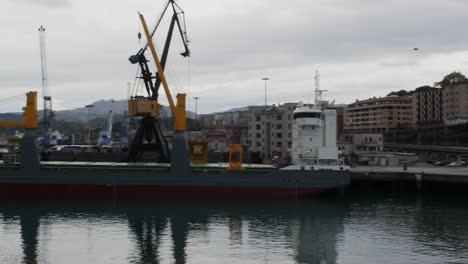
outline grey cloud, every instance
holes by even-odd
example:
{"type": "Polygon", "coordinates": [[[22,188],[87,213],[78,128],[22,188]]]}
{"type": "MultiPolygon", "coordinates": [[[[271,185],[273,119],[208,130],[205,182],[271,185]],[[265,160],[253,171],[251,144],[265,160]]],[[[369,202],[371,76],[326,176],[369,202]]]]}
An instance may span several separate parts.
{"type": "Polygon", "coordinates": [[[71,6],[72,4],[71,0],[21,0],[17,1],[20,2],[28,4],[32,4],[41,6],[52,7],[60,7],[71,6]]]}
{"type": "MultiPolygon", "coordinates": [[[[261,96],[261,92],[253,89],[263,84],[257,79],[264,74],[272,74],[272,100],[281,100],[281,88],[293,91],[283,98],[290,100],[301,97],[311,88],[313,69],[318,65],[323,65],[324,76],[336,74],[334,78],[342,81],[323,81],[332,89],[341,90],[335,94],[344,101],[351,95],[369,90],[377,95],[385,93],[385,89],[410,88],[416,81],[404,77],[403,72],[408,69],[421,66],[421,61],[429,59],[435,54],[448,54],[459,51],[467,50],[468,36],[459,32],[468,22],[466,1],[449,0],[377,1],[372,0],[356,1],[343,0],[249,1],[180,1],[179,4],[185,9],[192,53],[190,61],[191,77],[187,76],[188,63],[178,55],[181,49],[179,35],[174,35],[173,48],[168,60],[168,70],[181,90],[191,84],[190,92],[204,95],[201,109],[208,111],[209,107],[219,107],[217,92],[236,90],[226,104],[231,105],[253,103],[261,96]],[[368,76],[357,68],[370,69],[377,77],[368,76]],[[278,87],[277,95],[273,89],[274,84],[293,87],[278,87]],[[417,47],[421,50],[414,55],[413,47],[417,47]],[[397,77],[386,77],[392,74],[397,77]]],[[[8,35],[14,38],[21,36],[21,41],[11,41],[11,45],[1,44],[9,50],[0,54],[10,70],[0,73],[0,87],[19,85],[40,86],[40,74],[37,35],[35,28],[46,19],[50,84],[63,90],[54,92],[65,101],[67,96],[83,100],[91,96],[80,94],[78,87],[88,87],[85,91],[99,90],[99,95],[113,94],[116,89],[124,89],[126,82],[134,78],[135,67],[127,61],[128,56],[138,51],[139,47],[135,35],[141,28],[134,11],[142,9],[151,25],[161,5],[150,1],[123,1],[118,6],[109,1],[91,1],[83,0],[66,9],[54,9],[54,16],[45,17],[37,6],[28,11],[29,20],[23,21],[3,16],[3,24],[8,26],[8,35]],[[18,61],[16,54],[28,54],[18,61]],[[31,32],[23,32],[27,27],[31,28],[31,32]],[[109,12],[96,12],[105,9],[109,12]]],[[[55,0],[43,0],[39,1],[21,0],[21,3],[38,3],[42,6],[69,6],[71,2],[55,0]]],[[[161,48],[165,33],[166,24],[158,34],[156,40],[161,48]]],[[[433,82],[442,76],[428,76],[424,84],[433,82]]],[[[453,70],[450,62],[444,61],[447,72],[453,70]]],[[[10,1],[10,9],[15,6],[10,1]]]]}

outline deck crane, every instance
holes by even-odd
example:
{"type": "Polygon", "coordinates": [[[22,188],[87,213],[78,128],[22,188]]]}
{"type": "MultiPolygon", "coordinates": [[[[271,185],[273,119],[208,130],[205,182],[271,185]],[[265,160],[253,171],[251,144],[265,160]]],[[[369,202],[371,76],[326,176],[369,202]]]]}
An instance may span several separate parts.
{"type": "MultiPolygon", "coordinates": [[[[163,84],[176,124],[177,131],[177,110],[171,97],[170,92],[164,83],[164,76],[163,72],[165,67],[174,29],[176,23],[184,46],[184,51],[180,54],[184,57],[190,56],[185,25],[184,11],[176,4],[174,0],[169,0],[153,31],[150,33],[140,13],[140,19],[144,25],[145,33],[148,41],[146,45],[135,55],[130,56],[129,61],[133,64],[138,64],[142,75],[138,78],[142,79],[147,93],[147,97],[139,96],[131,96],[129,100],[129,116],[135,116],[142,117],[138,129],[130,146],[128,160],[135,162],[145,152],[155,152],[159,153],[159,162],[170,162],[169,148],[158,122],[161,107],[158,102],[159,88],[163,84]],[[152,42],[152,38],[156,31],[164,15],[170,6],[173,12],[160,62],[156,54],[152,42]],[[149,47],[158,69],[154,75],[150,70],[145,53],[149,47]],[[182,16],[183,20],[181,23],[179,16],[182,16]]],[[[180,117],[178,121],[183,123],[183,129],[185,132],[185,98],[180,106],[184,107],[184,113],[183,122],[180,117]]],[[[186,94],[177,96],[178,100],[183,98],[186,94]]]]}
{"type": "Polygon", "coordinates": [[[0,122],[0,128],[13,127],[23,127],[25,131],[22,141],[21,164],[21,169],[29,172],[38,170],[40,165],[39,156],[35,141],[36,137],[35,133],[36,131],[38,118],[37,107],[37,91],[31,91],[26,94],[26,106],[23,108],[24,112],[23,114],[24,120],[23,122],[0,122]]]}

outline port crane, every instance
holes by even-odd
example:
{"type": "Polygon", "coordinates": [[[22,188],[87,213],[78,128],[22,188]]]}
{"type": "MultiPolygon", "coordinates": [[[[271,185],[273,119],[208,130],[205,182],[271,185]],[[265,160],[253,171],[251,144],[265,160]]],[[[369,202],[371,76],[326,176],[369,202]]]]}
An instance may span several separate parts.
{"type": "Polygon", "coordinates": [[[112,144],[112,139],[113,119],[113,114],[114,116],[113,108],[114,100],[111,100],[111,108],[109,111],[106,123],[105,122],[105,126],[99,133],[98,139],[97,141],[99,146],[111,146],[112,144]]]}
{"type": "MultiPolygon", "coordinates": [[[[185,25],[184,11],[176,4],[174,0],[169,0],[166,5],[151,34],[144,23],[145,34],[148,40],[147,44],[134,55],[129,57],[129,61],[133,64],[138,64],[141,74],[138,78],[142,80],[148,96],[131,96],[128,103],[128,112],[129,116],[141,117],[140,123],[129,149],[128,160],[135,162],[145,152],[155,152],[159,153],[159,162],[170,162],[169,148],[158,122],[161,107],[158,102],[159,88],[163,84],[174,118],[177,124],[176,109],[169,91],[164,85],[165,78],[163,72],[165,67],[174,29],[176,24],[185,50],[180,54],[184,57],[189,57],[190,53],[185,25]],[[169,8],[172,9],[173,13],[167,34],[160,62],[157,57],[152,40],[152,38],[160,24],[164,15],[169,8]],[[153,75],[148,65],[148,60],[145,55],[145,53],[149,47],[157,67],[157,72],[153,75]],[[182,22],[179,17],[182,16],[182,22]]],[[[144,19],[140,13],[140,18],[143,25],[144,19]]],[[[183,116],[184,130],[185,132],[185,116],[183,116]]],[[[185,98],[183,104],[185,114],[185,98]]],[[[177,99],[179,99],[183,95],[178,95],[177,99]]]]}
{"type": "Polygon", "coordinates": [[[44,146],[49,146],[51,142],[50,143],[50,138],[49,134],[51,131],[52,118],[55,116],[52,110],[52,98],[49,94],[48,85],[47,60],[46,56],[45,37],[45,28],[41,25],[39,29],[40,50],[41,64],[42,82],[43,102],[44,106],[43,107],[43,118],[42,122],[43,130],[43,138],[41,144],[44,146]]]}

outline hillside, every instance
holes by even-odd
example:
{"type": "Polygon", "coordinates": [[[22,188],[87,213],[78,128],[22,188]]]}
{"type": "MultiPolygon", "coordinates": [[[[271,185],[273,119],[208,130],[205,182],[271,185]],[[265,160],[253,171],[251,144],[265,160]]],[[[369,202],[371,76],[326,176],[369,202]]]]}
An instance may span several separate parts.
{"type": "MultiPolygon", "coordinates": [[[[92,120],[95,119],[106,118],[111,107],[113,108],[114,114],[116,116],[124,116],[125,112],[127,109],[127,100],[117,100],[112,104],[111,100],[99,100],[92,103],[93,107],[90,112],[90,116],[92,120]]],[[[84,123],[88,122],[88,109],[84,107],[79,108],[68,110],[55,111],[55,120],[60,121],[71,122],[84,123]]],[[[22,113],[0,113],[0,121],[13,121],[17,122],[22,120],[22,113]]],[[[172,112],[168,106],[163,106],[162,117],[172,117],[172,112]]],[[[195,119],[196,117],[195,113],[187,111],[187,117],[190,118],[195,119]]],[[[42,115],[42,111],[39,111],[39,118],[41,119],[42,115]]]]}

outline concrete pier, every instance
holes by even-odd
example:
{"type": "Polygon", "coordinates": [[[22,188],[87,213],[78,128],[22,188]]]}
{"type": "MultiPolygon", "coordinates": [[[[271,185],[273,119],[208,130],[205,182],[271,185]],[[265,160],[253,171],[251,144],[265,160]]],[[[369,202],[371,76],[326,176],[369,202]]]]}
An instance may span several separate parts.
{"type": "Polygon", "coordinates": [[[468,167],[438,167],[430,165],[410,167],[405,170],[401,167],[389,167],[361,166],[351,168],[352,176],[352,182],[364,182],[362,181],[370,182],[395,182],[438,183],[463,184],[468,184],[468,167]]]}

